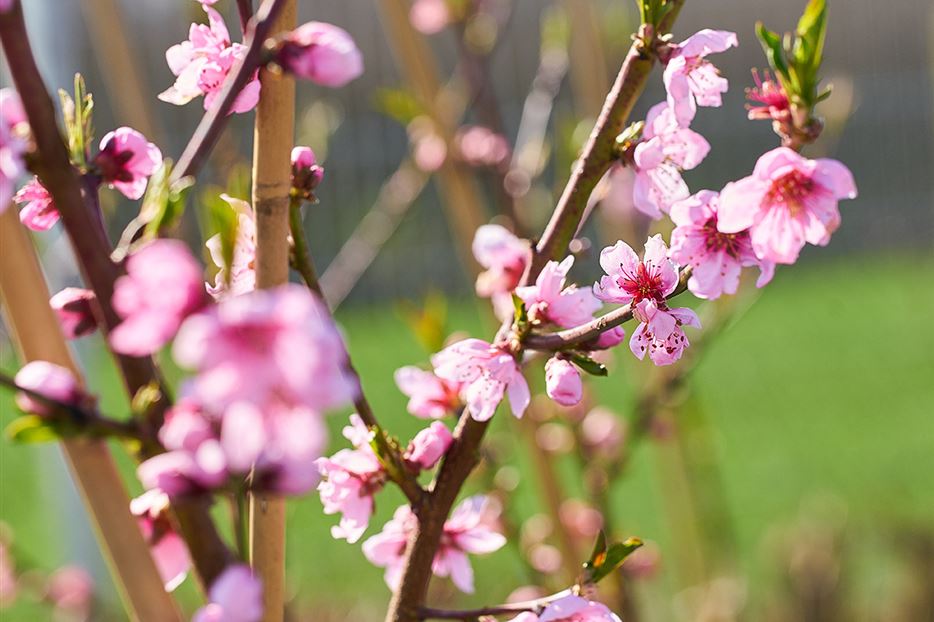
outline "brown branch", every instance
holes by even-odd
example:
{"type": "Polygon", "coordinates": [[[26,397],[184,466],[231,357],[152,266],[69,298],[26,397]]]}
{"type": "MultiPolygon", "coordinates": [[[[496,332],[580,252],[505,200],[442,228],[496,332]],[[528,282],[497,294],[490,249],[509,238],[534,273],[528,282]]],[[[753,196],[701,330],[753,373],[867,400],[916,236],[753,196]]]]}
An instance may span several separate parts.
{"type": "MultiPolygon", "coordinates": [[[[0,14],[0,37],[14,83],[24,106],[36,147],[35,169],[40,179],[52,196],[71,244],[84,280],[95,292],[98,303],[95,310],[104,336],[121,322],[111,304],[115,281],[121,271],[108,256],[110,244],[96,219],[99,218],[83,193],[81,179],[70,163],[67,149],[60,134],[53,104],[39,73],[27,34],[21,9],[17,3],[13,10],[0,14]]],[[[203,516],[198,516],[201,510],[185,507],[186,502],[179,502],[174,508],[192,554],[195,566],[205,584],[210,584],[222,571],[231,555],[205,510],[203,516]]],[[[160,375],[151,357],[138,358],[114,355],[130,397],[152,382],[162,384],[160,375]]],[[[156,408],[150,424],[155,428],[161,424],[162,409],[156,408]]]]}

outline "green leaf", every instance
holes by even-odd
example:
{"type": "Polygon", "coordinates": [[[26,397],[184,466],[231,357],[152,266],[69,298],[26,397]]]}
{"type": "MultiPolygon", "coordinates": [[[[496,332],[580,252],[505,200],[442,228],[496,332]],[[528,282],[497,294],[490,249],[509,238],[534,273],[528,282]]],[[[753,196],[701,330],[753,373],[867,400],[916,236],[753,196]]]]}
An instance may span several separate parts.
{"type": "MultiPolygon", "coordinates": [[[[202,198],[205,208],[205,217],[207,233],[207,237],[211,237],[215,234],[219,235],[222,260],[224,266],[232,266],[239,223],[238,214],[234,208],[221,198],[217,192],[210,189],[203,194],[202,198]]],[[[231,273],[227,271],[228,278],[231,273]]]]}
{"type": "Polygon", "coordinates": [[[376,90],[375,105],[377,109],[404,126],[408,125],[411,121],[418,117],[426,114],[425,108],[412,93],[406,90],[385,88],[376,90]]]}
{"type": "Polygon", "coordinates": [[[76,73],[74,80],[74,98],[64,90],[59,90],[62,112],[70,159],[73,164],[83,168],[87,166],[87,148],[93,139],[92,115],[93,107],[93,97],[86,90],[84,80],[80,73],[76,73]]]}
{"type": "Polygon", "coordinates": [[[583,572],[580,578],[580,584],[595,584],[618,568],[630,554],[642,546],[643,542],[638,538],[629,538],[621,543],[615,543],[607,547],[605,534],[601,531],[599,535],[592,554],[589,560],[583,564],[583,572]]]}
{"type": "Polygon", "coordinates": [[[426,352],[433,353],[442,349],[448,333],[446,329],[448,309],[447,299],[441,291],[430,291],[419,305],[409,301],[399,302],[398,311],[426,352]]]}
{"type": "Polygon", "coordinates": [[[606,367],[583,352],[574,351],[569,353],[571,360],[581,369],[589,374],[597,376],[608,376],[608,371],[606,367]]]}
{"type": "Polygon", "coordinates": [[[57,426],[54,421],[46,419],[37,415],[25,415],[15,419],[5,428],[5,434],[10,441],[21,443],[35,443],[57,441],[61,436],[57,426]]]}
{"type": "Polygon", "coordinates": [[[789,72],[787,63],[785,57],[785,51],[782,43],[782,39],[778,34],[767,29],[761,21],[756,23],[756,35],[760,42],[768,60],[770,66],[780,80],[786,83],[789,79],[789,72]]]}
{"type": "Polygon", "coordinates": [[[139,388],[134,395],[131,401],[131,410],[135,417],[146,417],[151,411],[153,407],[163,399],[163,395],[161,391],[160,385],[156,380],[151,382],[139,388]]]}

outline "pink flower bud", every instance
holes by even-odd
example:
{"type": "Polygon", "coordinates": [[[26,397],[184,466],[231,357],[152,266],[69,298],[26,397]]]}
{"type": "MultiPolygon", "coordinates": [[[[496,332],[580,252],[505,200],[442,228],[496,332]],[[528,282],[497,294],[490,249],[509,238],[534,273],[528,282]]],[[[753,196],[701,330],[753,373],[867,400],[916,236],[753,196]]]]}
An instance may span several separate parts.
{"type": "Polygon", "coordinates": [[[580,373],[570,361],[556,356],[550,359],[545,365],[546,381],[546,391],[549,397],[559,404],[565,406],[574,406],[582,400],[583,388],[580,373]]]}
{"type": "Polygon", "coordinates": [[[290,33],[280,45],[275,61],[286,71],[321,85],[331,87],[341,87],[362,74],[363,68],[362,55],[349,34],[344,30],[331,24],[313,21],[305,24],[290,33]]]}
{"type": "Polygon", "coordinates": [[[292,178],[291,182],[292,188],[299,192],[303,197],[311,198],[314,191],[323,179],[324,169],[317,165],[315,154],[309,146],[295,146],[291,152],[292,170],[292,178]]]}
{"type": "Polygon", "coordinates": [[[162,162],[162,155],[157,146],[147,140],[140,132],[128,127],[121,127],[106,134],[101,141],[99,154],[95,157],[94,162],[104,182],[115,188],[130,199],[136,200],[142,197],[146,188],[148,177],[158,169],[162,162]]]}
{"type": "Polygon", "coordinates": [[[408,446],[405,456],[406,460],[422,469],[432,468],[444,455],[450,446],[453,440],[451,433],[443,423],[436,421],[418,433],[408,446]]]}
{"type": "MultiPolygon", "coordinates": [[[[14,379],[16,384],[21,387],[38,393],[52,400],[68,405],[77,405],[84,399],[85,395],[71,372],[63,367],[44,361],[32,361],[19,370],[14,379]]],[[[47,417],[54,411],[54,407],[24,393],[18,393],[15,398],[17,406],[25,412],[47,417]]]]}
{"type": "Polygon", "coordinates": [[[59,219],[60,215],[54,204],[53,200],[47,189],[34,177],[31,181],[18,191],[12,199],[18,204],[24,205],[19,214],[20,220],[24,226],[34,231],[46,231],[52,228],[59,219]]]}
{"type": "Polygon", "coordinates": [[[90,290],[78,288],[65,288],[50,298],[50,305],[57,315],[65,337],[69,339],[75,339],[93,333],[97,327],[96,319],[93,314],[92,307],[96,300],[95,294],[90,290]]]}
{"type": "Polygon", "coordinates": [[[621,326],[617,326],[600,334],[600,335],[596,340],[594,346],[597,349],[603,350],[610,349],[620,344],[625,338],[625,329],[621,326]]]}

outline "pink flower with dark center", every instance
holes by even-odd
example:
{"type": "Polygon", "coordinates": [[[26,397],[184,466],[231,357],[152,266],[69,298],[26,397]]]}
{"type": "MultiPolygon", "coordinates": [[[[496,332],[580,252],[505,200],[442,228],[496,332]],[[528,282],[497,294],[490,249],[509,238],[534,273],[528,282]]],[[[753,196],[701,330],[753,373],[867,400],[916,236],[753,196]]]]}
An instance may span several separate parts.
{"type": "Polygon", "coordinates": [[[14,193],[16,180],[25,172],[25,164],[23,160],[23,156],[28,146],[29,125],[22,104],[17,92],[11,88],[2,88],[0,92],[0,213],[6,210],[14,193]]]}
{"type": "Polygon", "coordinates": [[[472,251],[478,263],[487,270],[477,278],[476,288],[477,296],[490,297],[496,294],[512,292],[519,283],[525,270],[529,255],[529,245],[502,226],[491,224],[478,227],[472,245],[472,251]]]}
{"type": "Polygon", "coordinates": [[[675,51],[668,61],[663,77],[668,96],[667,100],[680,127],[687,127],[694,118],[697,106],[709,106],[718,107],[722,105],[722,94],[728,90],[728,81],[720,75],[716,67],[704,58],[710,54],[722,52],[738,45],[736,34],[731,32],[705,29],[696,33],[675,47],[675,51]]]}
{"type": "Polygon", "coordinates": [[[595,312],[602,306],[599,300],[595,298],[590,288],[578,289],[576,285],[565,286],[567,275],[574,263],[574,256],[569,256],[561,262],[549,261],[541,271],[534,285],[516,288],[515,294],[526,303],[528,316],[531,321],[544,324],[550,323],[567,328],[583,324],[591,320],[595,312]]]}
{"type": "Polygon", "coordinates": [[[34,231],[45,231],[50,229],[58,222],[60,215],[54,204],[51,195],[35,176],[31,181],[19,190],[13,198],[14,202],[23,206],[19,214],[20,221],[28,228],[34,231]]]}
{"type": "Polygon", "coordinates": [[[458,412],[463,405],[460,395],[461,383],[448,381],[440,378],[433,373],[413,366],[409,366],[397,369],[394,376],[395,381],[401,392],[410,398],[406,409],[412,414],[421,418],[441,418],[449,414],[458,412]]]}
{"type": "Polygon", "coordinates": [[[583,397],[583,387],[580,373],[574,364],[566,359],[556,356],[549,359],[545,365],[546,391],[548,396],[558,404],[568,407],[577,405],[583,397]]]}
{"type": "Polygon", "coordinates": [[[221,235],[216,234],[207,240],[206,245],[212,260],[218,268],[214,285],[207,285],[207,291],[214,299],[219,301],[232,296],[237,296],[254,290],[256,282],[255,262],[256,252],[256,232],[254,214],[250,204],[243,200],[234,198],[226,194],[220,194],[221,198],[226,201],[237,214],[238,223],[231,265],[227,267],[222,248],[221,235]]]}
{"type": "Polygon", "coordinates": [[[770,119],[781,123],[787,121],[790,116],[790,101],[784,89],[778,80],[774,79],[768,71],[764,71],[764,79],[760,77],[759,72],[753,68],[752,73],[756,86],[746,89],[746,99],[758,105],[747,104],[748,118],[752,120],[770,119]]]}
{"type": "MultiPolygon", "coordinates": [[[[245,55],[246,49],[241,43],[232,43],[223,19],[217,11],[202,3],[208,16],[209,24],[191,24],[188,40],[173,46],[166,51],[166,60],[176,80],[172,86],[158,96],[160,100],[177,105],[184,105],[196,97],[205,95],[204,108],[208,109],[214,98],[219,94],[226,77],[236,60],[245,55]]],[[[231,113],[246,112],[254,108],[258,102],[260,87],[257,72],[236,98],[231,113]]]]}
{"type": "Polygon", "coordinates": [[[227,567],[211,586],[208,595],[209,603],[195,612],[191,622],[259,622],[263,615],[263,597],[262,584],[252,573],[251,569],[246,564],[236,564],[227,567]]]}
{"type": "Polygon", "coordinates": [[[633,186],[633,200],[636,208],[651,217],[657,219],[667,212],[673,203],[688,196],[690,191],[681,176],[681,171],[692,169],[701,163],[709,152],[711,146],[701,135],[687,128],[680,127],[669,105],[663,102],[652,107],[646,118],[642,139],[634,150],[635,180],[633,186]]]}
{"type": "Polygon", "coordinates": [[[93,161],[99,172],[103,181],[119,191],[128,198],[135,200],[141,198],[145,192],[148,178],[158,169],[162,162],[162,155],[158,147],[148,141],[141,133],[128,127],[121,127],[106,134],[101,140],[100,151],[93,161]]]}
{"type": "Polygon", "coordinates": [[[573,594],[569,593],[548,603],[540,613],[525,612],[514,618],[508,622],[621,622],[619,617],[614,614],[604,605],[573,594]]]}
{"type": "Polygon", "coordinates": [[[295,146],[291,153],[291,188],[307,199],[313,198],[313,192],[323,179],[324,169],[317,164],[316,157],[312,149],[306,146],[295,146]]]}
{"type": "Polygon", "coordinates": [[[443,423],[436,421],[431,423],[429,427],[420,431],[409,444],[403,457],[411,465],[418,469],[426,470],[435,466],[446,453],[453,441],[453,437],[448,429],[443,423]]]}
{"type": "Polygon", "coordinates": [[[96,297],[93,291],[79,288],[65,288],[50,298],[50,306],[55,311],[64,334],[67,339],[75,339],[93,333],[97,327],[97,321],[94,315],[92,305],[96,304],[96,297]]]}
{"type": "Polygon", "coordinates": [[[346,374],[346,351],[343,341],[326,308],[307,288],[293,284],[267,290],[259,290],[227,299],[201,313],[189,317],[181,327],[173,347],[174,358],[180,365],[198,371],[191,383],[192,394],[211,410],[222,410],[234,402],[244,401],[263,407],[272,400],[300,406],[319,412],[342,406],[350,401],[359,388],[346,374]]]}
{"type": "Polygon", "coordinates": [[[169,515],[169,496],[159,489],[152,489],[133,499],[130,504],[131,513],[137,517],[138,524],[148,545],[157,569],[165,585],[166,591],[172,592],[184,581],[191,566],[191,561],[187,547],[181,536],[176,532],[169,515]]]}
{"type": "Polygon", "coordinates": [[[738,289],[742,267],[759,266],[761,274],[756,286],[762,287],[770,281],[774,272],[774,263],[758,259],[753,250],[748,230],[735,233],[722,233],[718,228],[719,195],[714,191],[703,190],[672,206],[670,215],[676,226],[671,235],[670,258],[682,265],[690,265],[693,269],[688,285],[689,290],[700,298],[714,299],[725,293],[734,294],[738,289]]]}
{"type": "MultiPolygon", "coordinates": [[[[88,396],[83,391],[73,373],[64,367],[45,361],[32,361],[23,366],[14,377],[15,384],[24,389],[30,390],[66,406],[79,406],[88,396]]],[[[25,393],[16,393],[15,402],[22,411],[42,416],[52,415],[55,411],[55,406],[46,403],[25,393]]]]}
{"type": "Polygon", "coordinates": [[[855,182],[849,169],[838,161],[831,159],[808,160],[789,148],[779,147],[760,157],[751,176],[729,184],[721,191],[718,215],[718,229],[725,233],[737,233],[749,229],[753,250],[760,259],[783,264],[794,263],[805,243],[823,246],[827,244],[841,221],[838,205],[839,199],[853,199],[858,195],[855,182]]]}
{"type": "Polygon", "coordinates": [[[344,428],[343,434],[352,444],[354,448],[341,450],[329,458],[321,458],[316,461],[322,480],[318,487],[325,514],[342,513],[339,525],[332,527],[331,532],[333,538],[343,538],[352,543],[357,542],[367,528],[374,508],[374,494],[383,488],[386,478],[384,470],[369,444],[371,434],[359,416],[355,414],[351,416],[351,425],[344,428]]]}
{"type": "MultiPolygon", "coordinates": [[[[432,571],[436,576],[449,577],[458,588],[467,593],[472,593],[474,589],[472,568],[467,554],[482,554],[494,552],[503,546],[507,539],[493,527],[495,509],[485,496],[473,496],[462,501],[444,524],[440,545],[433,560],[432,571]]],[[[382,532],[371,537],[363,543],[363,553],[373,565],[386,568],[384,576],[387,586],[395,590],[401,577],[404,552],[408,537],[417,526],[417,520],[408,505],[398,507],[393,517],[384,527],[382,532]]]]}
{"type": "Polygon", "coordinates": [[[112,302],[115,310],[124,321],[110,333],[109,340],[115,351],[131,356],[145,356],[153,353],[173,338],[186,317],[202,309],[208,300],[203,289],[202,269],[183,242],[167,239],[159,239],[148,244],[132,254],[126,262],[127,274],[116,280],[112,302]]]}
{"type": "Polygon", "coordinates": [[[432,357],[435,374],[444,380],[463,383],[463,394],[472,417],[478,421],[485,421],[492,417],[500,402],[507,393],[513,414],[520,418],[530,402],[529,388],[515,357],[506,350],[478,339],[466,339],[449,346],[432,357]]]}
{"type": "Polygon", "coordinates": [[[622,241],[602,250],[600,260],[601,266],[607,274],[594,287],[594,294],[603,301],[624,304],[630,304],[635,318],[642,322],[630,337],[630,349],[641,360],[647,352],[656,365],[670,364],[679,358],[688,343],[681,326],[687,324],[699,328],[699,320],[692,310],[685,308],[669,309],[666,300],[677,287],[679,277],[676,267],[668,258],[668,250],[660,235],[654,235],[646,241],[644,258],[640,261],[634,250],[622,241]]]}
{"type": "Polygon", "coordinates": [[[346,31],[332,24],[313,21],[305,24],[288,34],[280,46],[275,61],[286,71],[323,86],[332,87],[341,87],[363,74],[363,60],[362,55],[352,38],[346,31]]]}

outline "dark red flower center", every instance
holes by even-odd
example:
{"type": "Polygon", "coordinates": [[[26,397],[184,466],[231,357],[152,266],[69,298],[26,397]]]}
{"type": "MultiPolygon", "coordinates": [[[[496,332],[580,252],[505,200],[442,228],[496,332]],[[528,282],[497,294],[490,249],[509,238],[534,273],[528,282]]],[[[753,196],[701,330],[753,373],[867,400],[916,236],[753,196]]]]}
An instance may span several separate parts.
{"type": "Polygon", "coordinates": [[[809,176],[797,170],[793,170],[773,181],[765,197],[765,204],[770,205],[783,204],[790,212],[792,216],[796,216],[805,208],[804,204],[805,200],[814,191],[814,182],[809,176]]]}
{"type": "Polygon", "coordinates": [[[664,294],[662,291],[661,275],[656,271],[650,271],[644,262],[640,262],[637,270],[635,274],[631,274],[624,271],[623,276],[618,279],[619,286],[624,289],[627,293],[633,297],[632,305],[634,306],[644,299],[653,299],[659,302],[664,302],[664,294]]]}

